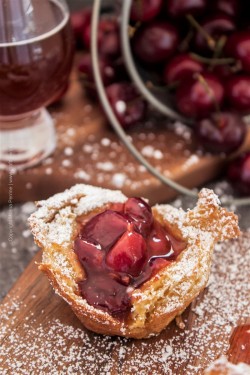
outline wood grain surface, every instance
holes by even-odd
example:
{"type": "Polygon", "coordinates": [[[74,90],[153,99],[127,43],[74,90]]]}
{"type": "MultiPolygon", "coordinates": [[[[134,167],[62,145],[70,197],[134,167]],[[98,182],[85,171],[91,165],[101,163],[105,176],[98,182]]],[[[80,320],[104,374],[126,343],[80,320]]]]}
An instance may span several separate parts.
{"type": "Polygon", "coordinates": [[[45,374],[124,375],[137,373],[147,375],[185,375],[202,374],[205,367],[222,354],[228,353],[230,360],[235,363],[242,361],[250,364],[249,329],[246,337],[240,336],[246,324],[250,325],[249,296],[249,264],[250,232],[242,235],[239,240],[220,245],[216,250],[211,279],[207,288],[191,305],[182,316],[186,326],[183,331],[173,322],[158,336],[145,340],[135,340],[97,335],[85,330],[66,303],[54,293],[45,276],[38,271],[36,262],[40,262],[41,252],[39,252],[9,293],[0,306],[0,374],[45,374]],[[238,326],[237,336],[234,329],[238,326]]]}
{"type": "MultiPolygon", "coordinates": [[[[82,88],[75,70],[73,70],[68,91],[62,102],[49,109],[55,121],[57,136],[57,146],[55,152],[38,166],[12,174],[13,202],[23,202],[44,199],[77,183],[87,183],[112,189],[120,189],[128,196],[142,196],[149,199],[151,204],[163,202],[174,197],[177,193],[161,183],[143,168],[120,142],[117,137],[108,125],[105,117],[99,105],[89,101],[82,88]]],[[[200,151],[190,130],[180,124],[173,125],[166,119],[154,114],[148,116],[147,121],[128,132],[135,146],[140,150],[147,160],[163,174],[188,187],[195,187],[201,185],[217,176],[226,162],[224,158],[216,156],[206,155],[200,151]]],[[[0,204],[7,204],[9,197],[9,173],[0,170],[0,177],[1,185],[0,204]]],[[[250,132],[242,149],[250,148],[250,132]]],[[[80,57],[76,56],[76,66],[80,57]]]]}

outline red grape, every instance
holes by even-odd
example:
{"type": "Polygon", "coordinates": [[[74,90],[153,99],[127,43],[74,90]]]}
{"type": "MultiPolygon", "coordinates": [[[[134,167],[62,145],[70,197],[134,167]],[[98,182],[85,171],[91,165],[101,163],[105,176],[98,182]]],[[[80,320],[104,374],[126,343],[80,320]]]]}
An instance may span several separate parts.
{"type": "MultiPolygon", "coordinates": [[[[116,72],[113,64],[103,59],[99,59],[99,66],[103,83],[105,84],[103,85],[109,85],[115,81],[116,77],[116,72]]],[[[93,70],[91,56],[88,52],[87,54],[83,55],[79,64],[78,69],[80,73],[84,74],[86,80],[91,81],[89,82],[94,82],[93,70]]]]}
{"type": "MultiPolygon", "coordinates": [[[[116,19],[110,18],[102,18],[99,23],[98,28],[98,46],[100,54],[108,58],[117,58],[120,54],[120,48],[119,27],[116,19]]],[[[86,48],[90,49],[91,39],[91,25],[88,25],[85,29],[83,33],[83,38],[86,48]]]]}
{"type": "Polygon", "coordinates": [[[167,10],[170,16],[174,18],[177,18],[185,16],[188,13],[196,14],[200,14],[204,12],[206,5],[207,1],[205,0],[168,0],[167,3],[167,10]]]}
{"type": "Polygon", "coordinates": [[[193,59],[190,55],[186,54],[181,54],[173,57],[167,64],[164,69],[164,82],[167,84],[180,81],[187,77],[191,77],[193,73],[198,73],[202,72],[204,68],[203,64],[193,59]]]}
{"type": "Polygon", "coordinates": [[[85,9],[71,13],[71,18],[70,16],[71,24],[77,45],[77,46],[82,47],[83,42],[82,37],[83,32],[84,34],[86,27],[90,26],[91,18],[91,9],[87,8],[85,8],[85,9]]]}
{"type": "Polygon", "coordinates": [[[240,116],[234,113],[228,112],[222,112],[218,113],[213,113],[209,118],[203,119],[197,124],[196,133],[200,142],[205,148],[208,151],[216,153],[230,153],[234,151],[240,147],[243,142],[245,138],[246,131],[246,127],[240,116]]]}
{"type": "Polygon", "coordinates": [[[225,47],[225,50],[228,56],[233,57],[241,62],[243,70],[244,70],[248,73],[250,73],[250,30],[246,30],[248,31],[242,31],[236,32],[229,37],[225,47]]]}
{"type": "Polygon", "coordinates": [[[210,112],[215,110],[216,108],[220,106],[224,98],[224,89],[217,76],[211,73],[206,73],[205,71],[199,80],[197,77],[191,77],[181,82],[180,86],[177,88],[176,97],[176,105],[180,112],[188,117],[201,118],[206,117],[210,112]]]}
{"type": "Polygon", "coordinates": [[[233,18],[236,18],[239,14],[240,3],[239,0],[210,0],[209,5],[210,6],[213,13],[218,12],[222,12],[228,15],[233,18]]]}
{"type": "Polygon", "coordinates": [[[136,56],[142,61],[146,63],[156,63],[161,62],[165,60],[169,57],[176,51],[178,42],[178,35],[177,30],[172,24],[165,22],[155,21],[151,23],[144,25],[137,30],[132,40],[133,44],[133,49],[136,56]]]}
{"type": "Polygon", "coordinates": [[[161,8],[163,0],[134,0],[132,3],[130,19],[134,21],[138,21],[143,22],[151,20],[158,14],[161,8]]]}
{"type": "Polygon", "coordinates": [[[132,84],[127,82],[121,83],[115,83],[107,87],[106,91],[110,104],[122,126],[125,128],[127,128],[144,119],[147,107],[146,103],[140,96],[135,88],[132,84]]]}
{"type": "MultiPolygon", "coordinates": [[[[211,16],[201,23],[200,25],[205,32],[216,42],[221,36],[226,36],[232,33],[236,28],[234,21],[228,16],[224,14],[217,14],[211,16]]],[[[195,41],[195,46],[199,52],[203,52],[205,53],[211,51],[207,41],[201,32],[197,30],[195,41]]]]}
{"type": "Polygon", "coordinates": [[[232,184],[233,184],[238,191],[245,195],[250,195],[250,153],[249,151],[241,155],[230,164],[228,168],[227,175],[232,184]]]}
{"type": "Polygon", "coordinates": [[[240,75],[238,76],[233,76],[229,79],[228,79],[226,87],[226,94],[230,104],[232,105],[232,107],[240,111],[250,111],[250,76],[244,75],[240,75]]]}

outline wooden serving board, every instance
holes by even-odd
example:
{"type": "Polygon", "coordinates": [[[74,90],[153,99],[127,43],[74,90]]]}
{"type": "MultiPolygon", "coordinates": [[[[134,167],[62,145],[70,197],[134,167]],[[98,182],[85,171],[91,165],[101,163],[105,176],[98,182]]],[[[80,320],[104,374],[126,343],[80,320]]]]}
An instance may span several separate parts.
{"type": "Polygon", "coordinates": [[[82,326],[69,307],[62,299],[55,295],[45,276],[38,271],[36,262],[40,262],[41,252],[39,252],[9,293],[0,306],[0,373],[13,375],[26,374],[40,374],[126,375],[137,373],[141,375],[187,375],[202,374],[205,367],[222,354],[227,354],[232,362],[243,361],[250,364],[249,326],[250,322],[249,297],[250,232],[242,235],[239,240],[217,246],[210,280],[207,288],[190,306],[183,315],[186,328],[180,330],[173,321],[159,336],[144,340],[136,340],[102,336],[89,332],[82,326]]]}
{"type": "MultiPolygon", "coordinates": [[[[116,135],[109,127],[106,119],[99,105],[88,100],[79,82],[76,72],[74,70],[71,77],[69,89],[61,104],[50,108],[50,112],[55,120],[57,135],[57,146],[55,151],[52,155],[39,165],[17,173],[12,176],[12,203],[44,199],[77,183],[86,183],[112,189],[121,189],[127,196],[142,196],[149,199],[151,204],[163,202],[174,197],[176,192],[162,184],[142,167],[119,141],[116,135]]],[[[153,114],[144,123],[129,131],[128,134],[137,148],[153,166],[157,167],[161,173],[188,187],[197,187],[217,176],[226,162],[222,157],[207,155],[201,152],[194,139],[191,130],[180,124],[173,125],[167,120],[153,114]]],[[[10,177],[7,172],[0,171],[1,190],[0,199],[0,204],[6,204],[9,199],[9,185],[10,177]]],[[[250,149],[250,132],[242,149],[250,149]]],[[[76,56],[76,65],[80,57],[76,56]]]]}

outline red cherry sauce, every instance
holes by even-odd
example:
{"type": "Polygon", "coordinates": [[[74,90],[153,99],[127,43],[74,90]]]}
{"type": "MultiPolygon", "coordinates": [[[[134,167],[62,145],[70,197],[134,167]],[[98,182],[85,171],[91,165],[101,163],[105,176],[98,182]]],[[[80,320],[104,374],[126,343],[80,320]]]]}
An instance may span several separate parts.
{"type": "Polygon", "coordinates": [[[74,243],[74,250],[85,272],[85,279],[79,282],[79,286],[82,297],[91,305],[119,318],[124,318],[131,308],[130,293],[157,273],[162,268],[170,264],[175,260],[186,245],[183,241],[177,239],[170,233],[153,217],[151,209],[145,201],[139,198],[130,198],[123,204],[112,204],[102,212],[80,223],[81,229],[74,243]]]}

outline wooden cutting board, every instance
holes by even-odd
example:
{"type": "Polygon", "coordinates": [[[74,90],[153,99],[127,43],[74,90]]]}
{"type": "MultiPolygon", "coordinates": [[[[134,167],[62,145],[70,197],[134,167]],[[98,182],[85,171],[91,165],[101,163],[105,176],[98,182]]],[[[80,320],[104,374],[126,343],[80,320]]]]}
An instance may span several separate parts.
{"type": "Polygon", "coordinates": [[[250,364],[250,313],[249,309],[250,249],[250,232],[243,234],[239,240],[223,244],[217,246],[210,280],[206,289],[190,306],[183,315],[186,329],[179,329],[173,321],[159,336],[144,340],[136,340],[103,336],[92,333],[84,329],[69,307],[62,299],[55,295],[45,276],[38,271],[36,262],[40,261],[41,253],[39,252],[9,293],[0,306],[0,373],[13,375],[26,374],[40,374],[126,375],[137,373],[141,375],[187,375],[202,374],[205,367],[222,354],[227,354],[232,362],[243,361],[250,364]]]}
{"type": "MultiPolygon", "coordinates": [[[[73,70],[68,92],[61,103],[49,109],[55,121],[57,136],[57,146],[55,152],[40,165],[14,174],[11,179],[12,185],[12,203],[44,199],[77,183],[86,183],[111,189],[120,189],[128,196],[142,196],[149,199],[151,204],[165,202],[175,196],[176,192],[162,184],[142,167],[119,141],[117,137],[108,125],[105,117],[99,105],[89,101],[79,81],[75,70],[73,70]]],[[[147,160],[163,174],[188,187],[197,187],[217,176],[226,162],[224,158],[216,156],[206,155],[202,153],[195,141],[190,129],[180,124],[173,125],[165,118],[160,118],[155,114],[150,114],[146,122],[127,132],[134,144],[147,160]]],[[[10,177],[7,172],[0,171],[0,204],[8,204],[10,177]]],[[[250,149],[250,131],[247,140],[241,149],[250,149]]],[[[76,65],[80,57],[76,56],[76,65]]]]}

